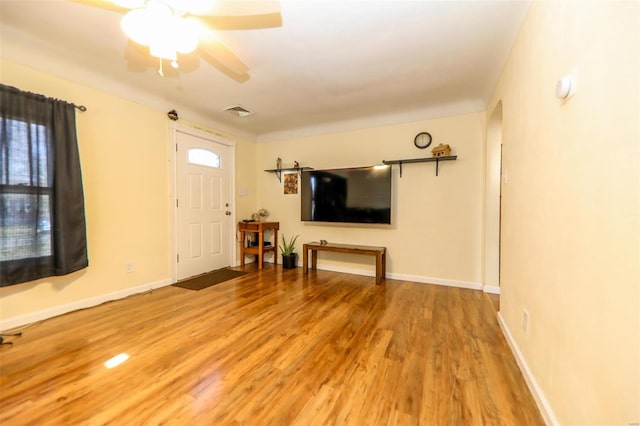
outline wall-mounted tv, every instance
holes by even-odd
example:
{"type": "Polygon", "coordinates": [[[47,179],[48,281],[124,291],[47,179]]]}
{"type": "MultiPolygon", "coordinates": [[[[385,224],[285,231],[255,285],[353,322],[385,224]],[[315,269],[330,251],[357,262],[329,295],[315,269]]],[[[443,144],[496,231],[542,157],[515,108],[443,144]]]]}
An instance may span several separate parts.
{"type": "Polygon", "coordinates": [[[301,175],[301,221],[379,224],[391,224],[391,167],[387,166],[368,167],[303,171],[301,175]]]}

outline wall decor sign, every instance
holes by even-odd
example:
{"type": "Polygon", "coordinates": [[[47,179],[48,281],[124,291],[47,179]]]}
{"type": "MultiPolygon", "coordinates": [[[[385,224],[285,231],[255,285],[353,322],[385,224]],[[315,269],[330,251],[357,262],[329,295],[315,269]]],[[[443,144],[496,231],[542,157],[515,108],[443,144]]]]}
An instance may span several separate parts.
{"type": "Polygon", "coordinates": [[[284,194],[298,194],[298,173],[285,173],[284,176],[284,194]]]}

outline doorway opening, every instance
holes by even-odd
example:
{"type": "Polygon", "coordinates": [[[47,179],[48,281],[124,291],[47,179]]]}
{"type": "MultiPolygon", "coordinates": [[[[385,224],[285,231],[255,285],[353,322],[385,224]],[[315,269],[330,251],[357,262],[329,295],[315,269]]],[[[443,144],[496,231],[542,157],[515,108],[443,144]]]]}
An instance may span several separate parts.
{"type": "Polygon", "coordinates": [[[499,101],[492,113],[487,124],[486,147],[485,207],[484,287],[484,291],[499,294],[500,288],[501,231],[502,189],[502,102],[499,101]]]}

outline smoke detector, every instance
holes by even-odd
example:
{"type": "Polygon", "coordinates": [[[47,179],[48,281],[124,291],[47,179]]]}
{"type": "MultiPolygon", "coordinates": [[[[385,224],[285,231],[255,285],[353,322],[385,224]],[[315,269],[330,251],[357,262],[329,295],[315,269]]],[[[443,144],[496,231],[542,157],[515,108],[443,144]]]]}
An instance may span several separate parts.
{"type": "Polygon", "coordinates": [[[250,111],[244,107],[240,105],[237,105],[225,108],[225,112],[226,111],[234,115],[241,117],[246,117],[254,114],[254,112],[250,111]]]}

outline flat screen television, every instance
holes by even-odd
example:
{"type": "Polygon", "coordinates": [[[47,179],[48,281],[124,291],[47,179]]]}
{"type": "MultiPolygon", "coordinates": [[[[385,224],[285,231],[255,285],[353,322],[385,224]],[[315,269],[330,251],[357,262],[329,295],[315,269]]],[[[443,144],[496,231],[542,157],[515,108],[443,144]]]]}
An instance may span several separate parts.
{"type": "Polygon", "coordinates": [[[301,175],[301,221],[379,224],[391,224],[391,166],[367,167],[304,171],[301,175]]]}

